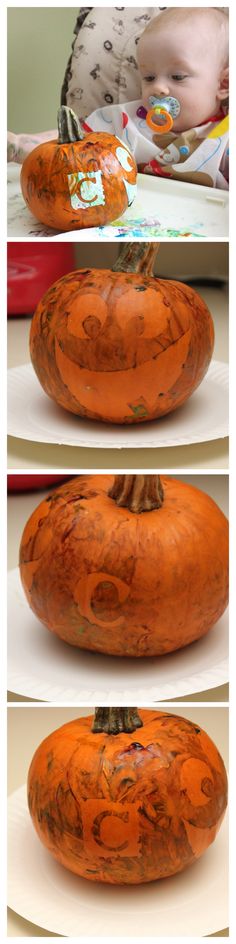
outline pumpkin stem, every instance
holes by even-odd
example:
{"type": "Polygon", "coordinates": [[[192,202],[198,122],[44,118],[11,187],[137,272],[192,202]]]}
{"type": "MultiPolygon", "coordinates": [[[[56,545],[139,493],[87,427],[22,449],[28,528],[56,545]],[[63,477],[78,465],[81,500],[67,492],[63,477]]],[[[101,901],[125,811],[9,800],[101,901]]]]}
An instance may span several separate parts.
{"type": "Polygon", "coordinates": [[[139,716],[137,709],[128,707],[124,708],[114,707],[99,707],[95,709],[95,716],[92,728],[92,733],[97,733],[104,732],[108,734],[116,735],[122,732],[133,732],[137,728],[143,726],[143,722],[139,716]]]}
{"type": "Polygon", "coordinates": [[[156,255],[159,249],[160,243],[151,242],[137,243],[126,243],[120,250],[119,256],[112,268],[112,271],[123,272],[132,272],[147,275],[153,275],[153,266],[156,255]]]}
{"type": "Polygon", "coordinates": [[[63,144],[76,142],[83,139],[85,137],[85,133],[81,125],[77,116],[69,107],[65,106],[61,106],[58,111],[57,115],[58,131],[58,143],[63,144]]]}
{"type": "Polygon", "coordinates": [[[128,507],[131,512],[138,513],[145,512],[160,508],[164,499],[164,494],[160,476],[152,474],[148,475],[136,474],[138,475],[116,475],[112,486],[108,493],[109,497],[115,500],[118,506],[128,507]]]}

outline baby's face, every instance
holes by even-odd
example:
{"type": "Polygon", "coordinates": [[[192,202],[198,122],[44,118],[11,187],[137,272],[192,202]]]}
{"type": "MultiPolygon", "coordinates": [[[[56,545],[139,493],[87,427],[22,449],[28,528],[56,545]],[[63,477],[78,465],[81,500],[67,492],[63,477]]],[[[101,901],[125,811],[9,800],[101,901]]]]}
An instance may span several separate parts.
{"type": "Polygon", "coordinates": [[[143,33],[138,45],[138,62],[142,85],[142,101],[145,108],[150,110],[149,96],[160,98],[171,96],[179,100],[180,108],[180,113],[173,123],[173,131],[182,132],[199,125],[218,112],[220,103],[217,94],[219,88],[220,68],[215,49],[205,31],[193,29],[189,22],[184,25],[176,24],[172,33],[169,27],[163,26],[152,31],[143,33]]]}

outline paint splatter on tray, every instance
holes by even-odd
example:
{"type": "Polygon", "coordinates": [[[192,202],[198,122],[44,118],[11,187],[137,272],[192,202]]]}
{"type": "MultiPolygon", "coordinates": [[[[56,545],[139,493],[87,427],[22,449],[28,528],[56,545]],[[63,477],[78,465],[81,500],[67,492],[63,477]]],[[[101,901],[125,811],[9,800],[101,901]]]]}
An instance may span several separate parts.
{"type": "Polygon", "coordinates": [[[107,226],[99,228],[99,235],[106,238],[110,236],[118,238],[126,237],[139,238],[155,237],[164,238],[203,238],[202,226],[200,223],[198,232],[197,227],[194,229],[189,228],[171,228],[163,226],[159,220],[142,217],[135,219],[120,219],[107,226]]]}

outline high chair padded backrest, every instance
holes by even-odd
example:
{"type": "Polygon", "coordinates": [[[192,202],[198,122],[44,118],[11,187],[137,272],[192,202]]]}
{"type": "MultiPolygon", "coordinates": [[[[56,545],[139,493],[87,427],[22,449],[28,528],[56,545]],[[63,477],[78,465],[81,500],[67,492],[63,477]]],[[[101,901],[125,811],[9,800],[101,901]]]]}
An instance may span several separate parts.
{"type": "Polygon", "coordinates": [[[141,89],[136,58],[136,51],[139,38],[149,21],[160,13],[162,8],[143,7],[133,8],[122,7],[90,8],[81,8],[74,30],[75,38],[72,47],[72,53],[67,66],[61,94],[61,103],[70,106],[80,118],[85,118],[95,109],[109,104],[125,102],[140,99],[141,89]]]}

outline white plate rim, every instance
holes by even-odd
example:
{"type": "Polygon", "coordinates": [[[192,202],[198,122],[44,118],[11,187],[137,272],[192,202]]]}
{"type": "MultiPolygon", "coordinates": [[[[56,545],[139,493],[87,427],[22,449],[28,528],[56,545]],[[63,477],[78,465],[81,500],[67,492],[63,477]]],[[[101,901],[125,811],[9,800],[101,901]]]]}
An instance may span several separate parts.
{"type": "MultiPolygon", "coordinates": [[[[111,688],[87,687],[79,689],[79,682],[76,689],[73,684],[64,686],[58,681],[58,685],[46,683],[44,678],[41,682],[36,675],[28,674],[20,665],[16,668],[12,667],[8,656],[8,690],[15,693],[41,701],[51,702],[60,700],[67,701],[69,692],[70,701],[78,703],[78,697],[83,704],[124,705],[133,703],[134,689],[130,690],[127,686],[115,691],[111,688]]],[[[194,673],[186,674],[170,683],[157,681],[156,685],[150,686],[150,682],[147,677],[147,682],[137,686],[135,696],[137,703],[144,704],[147,700],[160,701],[195,694],[202,691],[218,687],[228,682],[228,655],[224,659],[209,668],[194,673]]],[[[21,583],[18,568],[8,571],[8,590],[12,600],[14,593],[20,596],[23,607],[30,613],[21,583]]],[[[19,646],[16,652],[20,659],[21,650],[19,646]]],[[[214,626],[210,632],[210,636],[213,641],[214,626]]],[[[42,626],[42,633],[46,636],[47,630],[42,626]]],[[[8,629],[9,635],[15,630],[8,629]]],[[[32,645],[34,645],[34,637],[32,633],[32,645]]],[[[199,640],[196,646],[201,644],[202,640],[199,640]]],[[[181,659],[181,650],[177,658],[181,659]]],[[[32,620],[37,619],[32,613],[32,620]]],[[[98,656],[102,660],[102,653],[98,656]]],[[[227,610],[223,616],[227,616],[227,610]]]]}
{"type": "MultiPolygon", "coordinates": [[[[189,445],[201,442],[208,442],[226,438],[228,434],[228,418],[217,427],[201,434],[181,435],[164,439],[151,439],[146,441],[131,439],[127,441],[129,427],[126,427],[126,440],[115,442],[108,439],[103,440],[101,432],[98,440],[79,438],[73,438],[72,434],[66,440],[57,433],[55,439],[50,435],[35,432],[31,434],[26,430],[19,429],[16,421],[12,423],[12,418],[8,418],[8,435],[32,442],[37,442],[54,445],[60,445],[90,448],[130,448],[166,448],[176,446],[189,445]]],[[[8,369],[8,401],[10,406],[11,385],[15,380],[33,385],[40,399],[46,396],[39,384],[31,364],[28,363],[8,369]]],[[[229,381],[228,365],[224,362],[212,360],[202,384],[213,378],[219,386],[228,391],[229,381]]],[[[148,424],[158,431],[158,420],[148,424]]],[[[86,422],[86,429],[90,421],[83,421],[78,417],[78,424],[86,422]]],[[[105,428],[107,424],[99,424],[99,426],[105,428]]],[[[140,424],[139,428],[147,424],[140,424]]],[[[179,411],[174,411],[173,416],[179,411]]],[[[185,409],[183,405],[180,409],[185,409]]]]}

